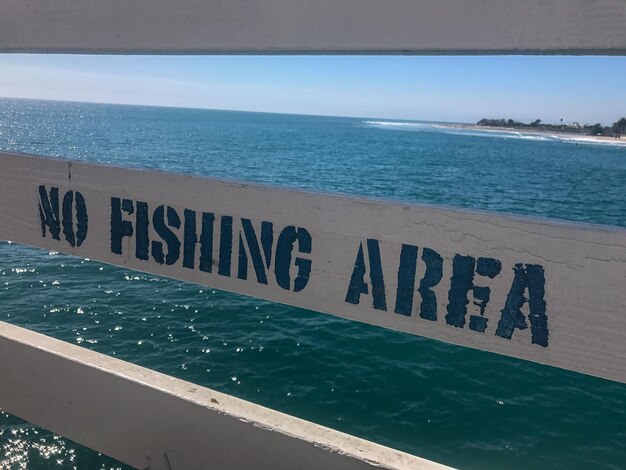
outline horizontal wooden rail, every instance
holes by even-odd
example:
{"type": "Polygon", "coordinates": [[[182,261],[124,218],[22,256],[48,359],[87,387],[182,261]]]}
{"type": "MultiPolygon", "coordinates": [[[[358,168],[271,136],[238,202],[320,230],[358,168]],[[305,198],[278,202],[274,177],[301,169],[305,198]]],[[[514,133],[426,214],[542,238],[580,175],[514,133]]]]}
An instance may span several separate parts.
{"type": "Polygon", "coordinates": [[[4,410],[137,468],[156,470],[257,469],[341,469],[352,470],[368,468],[442,470],[447,467],[287,415],[205,388],[27,330],[0,321],[0,404],[4,410]]]}
{"type": "Polygon", "coordinates": [[[129,169],[37,157],[0,153],[0,239],[48,249],[322,312],[440,340],[626,382],[626,229],[557,222],[274,188],[181,175],[129,169]]]}
{"type": "Polygon", "coordinates": [[[0,52],[111,53],[127,54],[132,53],[243,53],[266,54],[288,53],[503,54],[626,54],[626,2],[622,0],[423,0],[188,0],[166,1],[142,0],[3,0],[0,4],[0,52]]]}

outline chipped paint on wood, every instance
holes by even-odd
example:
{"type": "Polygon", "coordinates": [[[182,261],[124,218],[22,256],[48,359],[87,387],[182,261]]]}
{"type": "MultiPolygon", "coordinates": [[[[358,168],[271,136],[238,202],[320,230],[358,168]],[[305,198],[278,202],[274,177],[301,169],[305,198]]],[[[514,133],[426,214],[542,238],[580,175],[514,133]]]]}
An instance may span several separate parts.
{"type": "Polygon", "coordinates": [[[391,469],[444,470],[448,467],[259,406],[231,396],[5,323],[0,321],[0,405],[6,411],[137,468],[156,470],[255,469],[323,469],[352,470],[376,468],[391,469]]]}
{"type": "Polygon", "coordinates": [[[0,4],[0,52],[110,53],[273,54],[287,53],[440,54],[626,54],[626,3],[622,0],[416,0],[361,0],[357,1],[311,0],[182,0],[156,3],[151,0],[4,0],[0,4]]]}
{"type": "Polygon", "coordinates": [[[298,191],[171,174],[71,162],[62,160],[2,154],[0,238],[305,308],[444,341],[626,382],[626,231],[622,229],[547,221],[298,191]]]}

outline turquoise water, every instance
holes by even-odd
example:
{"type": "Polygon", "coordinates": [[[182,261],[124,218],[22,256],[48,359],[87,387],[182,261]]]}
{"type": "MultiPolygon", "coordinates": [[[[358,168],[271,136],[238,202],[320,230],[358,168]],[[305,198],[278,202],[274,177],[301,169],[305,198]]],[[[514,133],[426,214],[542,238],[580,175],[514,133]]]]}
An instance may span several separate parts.
{"type": "MultiPolygon", "coordinates": [[[[626,385],[449,345],[303,310],[12,244],[0,243],[0,319],[7,321],[331,427],[437,461],[462,468],[626,468],[626,385]]],[[[0,149],[295,187],[621,226],[626,227],[626,147],[580,144],[512,135],[448,130],[424,123],[391,124],[377,120],[11,100],[0,100],[0,149]]],[[[121,464],[7,415],[0,416],[0,468],[125,468],[121,464]]]]}

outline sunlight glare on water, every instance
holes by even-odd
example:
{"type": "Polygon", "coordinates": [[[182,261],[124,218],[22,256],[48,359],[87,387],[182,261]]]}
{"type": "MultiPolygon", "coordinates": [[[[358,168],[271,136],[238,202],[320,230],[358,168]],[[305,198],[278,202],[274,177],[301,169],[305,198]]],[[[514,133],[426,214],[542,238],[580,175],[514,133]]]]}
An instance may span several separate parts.
{"type": "MultiPolygon", "coordinates": [[[[526,362],[441,343],[312,312],[63,255],[2,242],[0,246],[0,296],[2,320],[331,427],[445,464],[467,468],[623,468],[626,464],[626,386],[526,362]]],[[[626,226],[626,148],[449,132],[423,123],[401,126],[371,124],[377,120],[11,100],[0,100],[0,149],[104,163],[319,190],[621,226],[626,226]]],[[[60,468],[126,468],[117,462],[3,413],[0,419],[0,467],[42,469],[57,461],[60,468]]]]}

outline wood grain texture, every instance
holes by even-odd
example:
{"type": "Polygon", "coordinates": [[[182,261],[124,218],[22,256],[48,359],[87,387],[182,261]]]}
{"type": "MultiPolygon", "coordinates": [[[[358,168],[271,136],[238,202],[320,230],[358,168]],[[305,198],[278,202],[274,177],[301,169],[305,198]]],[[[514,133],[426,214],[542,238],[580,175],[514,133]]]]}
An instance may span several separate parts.
{"type": "Polygon", "coordinates": [[[137,468],[155,470],[257,469],[266,470],[297,468],[303,470],[331,469],[352,470],[379,468],[384,469],[443,470],[447,467],[238,399],[234,397],[8,324],[0,321],[0,406],[6,411],[137,468]]]}
{"type": "Polygon", "coordinates": [[[275,188],[172,174],[119,168],[29,156],[0,154],[0,239],[48,249],[326,313],[452,343],[538,362],[626,383],[626,229],[565,223],[275,188]],[[59,208],[58,240],[53,238],[50,226],[42,225],[40,185],[44,187],[44,199],[54,200],[52,188],[58,188],[59,208]],[[84,238],[78,223],[78,193],[84,198],[89,228],[84,238]],[[63,200],[70,197],[66,216],[73,219],[64,224],[63,200]],[[132,236],[119,236],[124,228],[133,230],[132,236]],[[112,231],[114,218],[123,223],[112,231]],[[143,213],[148,224],[140,222],[143,213]],[[143,254],[142,238],[147,244],[143,254]]]}
{"type": "Polygon", "coordinates": [[[242,53],[265,54],[292,53],[492,54],[626,54],[626,3],[622,0],[425,0],[228,0],[179,0],[175,2],[163,0],[1,0],[0,5],[0,52],[102,53],[204,53],[242,53]]]}

